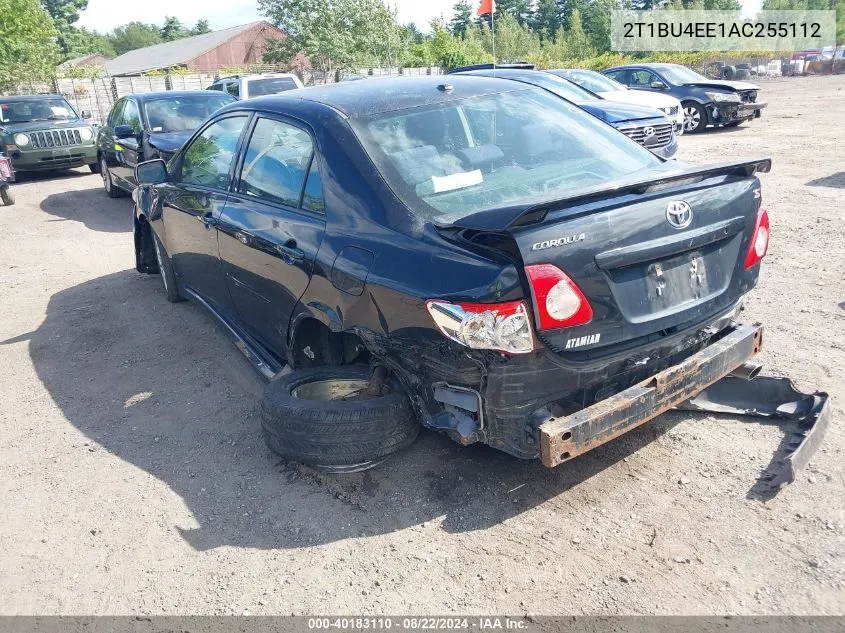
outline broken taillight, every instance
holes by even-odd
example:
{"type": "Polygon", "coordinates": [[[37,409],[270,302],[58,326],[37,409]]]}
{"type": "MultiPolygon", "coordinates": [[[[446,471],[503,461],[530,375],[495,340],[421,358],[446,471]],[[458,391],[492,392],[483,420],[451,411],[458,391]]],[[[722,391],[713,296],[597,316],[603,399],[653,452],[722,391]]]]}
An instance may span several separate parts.
{"type": "Polygon", "coordinates": [[[770,223],[768,213],[766,209],[759,209],[754,231],[745,260],[745,269],[748,270],[760,262],[766,255],[768,248],[770,236],[770,223]]]}
{"type": "Polygon", "coordinates": [[[593,311],[588,301],[581,290],[565,273],[552,264],[528,265],[525,270],[528,277],[539,317],[539,329],[544,330],[572,327],[589,323],[593,317],[593,311]]]}
{"type": "Polygon", "coordinates": [[[427,309],[440,330],[447,338],[473,349],[489,349],[514,354],[523,354],[532,352],[535,346],[533,333],[527,305],[524,301],[517,301],[493,304],[455,303],[431,300],[427,302],[427,309]]]}

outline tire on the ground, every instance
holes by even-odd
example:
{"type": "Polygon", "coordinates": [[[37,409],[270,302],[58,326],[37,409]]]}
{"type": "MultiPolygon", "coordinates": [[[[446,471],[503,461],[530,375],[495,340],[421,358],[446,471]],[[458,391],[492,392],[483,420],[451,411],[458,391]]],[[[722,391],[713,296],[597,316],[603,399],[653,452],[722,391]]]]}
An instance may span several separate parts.
{"type": "Polygon", "coordinates": [[[150,229],[152,235],[154,250],[159,270],[162,280],[167,300],[172,303],[177,303],[185,300],[180,293],[176,277],[170,257],[158,236],[150,229]]]}
{"type": "Polygon", "coordinates": [[[364,400],[307,400],[293,395],[296,389],[307,384],[333,380],[369,380],[372,370],[366,365],[326,366],[300,370],[274,380],[267,386],[260,405],[263,432],[267,445],[272,451],[289,460],[324,469],[341,469],[361,466],[361,470],[410,445],[418,436],[419,424],[404,389],[396,379],[391,377],[385,382],[386,393],[380,397],[364,400]]]}
{"type": "Polygon", "coordinates": [[[0,198],[4,206],[11,206],[15,204],[15,198],[9,186],[5,184],[5,186],[0,187],[0,198]]]}

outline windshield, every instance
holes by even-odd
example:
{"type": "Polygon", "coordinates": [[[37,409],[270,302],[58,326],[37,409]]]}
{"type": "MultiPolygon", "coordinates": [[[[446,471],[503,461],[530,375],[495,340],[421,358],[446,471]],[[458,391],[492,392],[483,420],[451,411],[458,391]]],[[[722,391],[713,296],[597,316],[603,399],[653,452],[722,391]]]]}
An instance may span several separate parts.
{"type": "Polygon", "coordinates": [[[249,93],[250,97],[270,95],[276,94],[291,90],[297,89],[297,85],[292,78],[267,78],[263,79],[249,80],[249,93]]]}
{"type": "Polygon", "coordinates": [[[565,99],[575,102],[593,101],[600,100],[596,95],[580,86],[566,79],[550,73],[534,71],[530,77],[518,76],[513,78],[523,82],[542,87],[565,99]]]}
{"type": "Polygon", "coordinates": [[[60,121],[78,118],[74,110],[63,97],[55,98],[40,98],[29,100],[17,100],[12,102],[0,103],[0,123],[20,123],[55,120],[60,121]]]}
{"type": "Polygon", "coordinates": [[[353,123],[370,155],[393,190],[416,214],[426,219],[448,222],[477,212],[511,206],[531,205],[558,199],[577,189],[607,183],[643,169],[661,165],[661,161],[647,150],[585,112],[541,90],[528,89],[378,115],[353,123]]]}
{"type": "Polygon", "coordinates": [[[707,78],[692,70],[683,66],[677,65],[658,66],[657,68],[671,83],[679,84],[705,82],[710,82],[707,78]]]}
{"type": "Polygon", "coordinates": [[[221,94],[199,94],[190,96],[174,97],[168,97],[147,101],[144,107],[151,131],[155,133],[159,133],[193,131],[220,108],[236,101],[233,97],[221,94]]]}
{"type": "Polygon", "coordinates": [[[595,93],[610,92],[628,90],[628,88],[609,78],[594,71],[574,70],[564,70],[554,72],[574,82],[580,86],[595,93]]]}

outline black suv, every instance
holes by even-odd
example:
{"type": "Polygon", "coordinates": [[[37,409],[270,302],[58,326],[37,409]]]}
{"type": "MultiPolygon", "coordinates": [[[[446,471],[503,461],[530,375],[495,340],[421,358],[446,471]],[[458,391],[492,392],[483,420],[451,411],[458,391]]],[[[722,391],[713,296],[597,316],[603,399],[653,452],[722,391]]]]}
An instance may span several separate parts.
{"type": "Polygon", "coordinates": [[[685,115],[684,132],[696,133],[704,131],[708,126],[736,127],[742,123],[759,117],[767,104],[758,100],[759,87],[746,82],[710,79],[682,65],[653,63],[615,67],[604,70],[603,74],[633,89],[667,93],[681,101],[685,115]]]}
{"type": "Polygon", "coordinates": [[[769,169],[768,160],[699,167],[664,161],[590,115],[541,89],[511,81],[457,75],[442,77],[386,79],[378,83],[352,82],[232,104],[208,119],[168,165],[156,160],[138,166],[134,230],[137,270],[161,276],[168,300],[192,299],[222,321],[241,349],[270,380],[261,407],[265,437],[272,448],[288,458],[336,470],[366,468],[413,441],[420,423],[465,444],[483,442],[521,458],[537,458],[554,467],[655,416],[727,374],[759,350],[761,329],[735,322],[744,296],[755,286],[768,243],[768,220],[755,171],[769,169]],[[614,409],[602,405],[606,397],[631,388],[636,393],[614,409]]]}

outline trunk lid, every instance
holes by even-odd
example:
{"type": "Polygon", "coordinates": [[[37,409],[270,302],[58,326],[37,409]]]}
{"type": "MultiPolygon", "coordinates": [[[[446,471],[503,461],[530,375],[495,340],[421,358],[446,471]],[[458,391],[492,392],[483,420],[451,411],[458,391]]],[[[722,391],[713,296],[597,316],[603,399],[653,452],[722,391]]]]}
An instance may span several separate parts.
{"type": "MultiPolygon", "coordinates": [[[[680,168],[673,176],[613,187],[527,210],[502,228],[514,239],[524,265],[553,264],[567,274],[580,288],[593,308],[593,321],[581,326],[537,332],[550,348],[562,354],[574,354],[589,349],[593,357],[603,349],[610,353],[666,336],[713,318],[731,309],[755,285],[759,266],[746,271],[743,263],[753,233],[760,204],[760,185],[753,171],[768,171],[768,160],[705,168],[680,168]]],[[[535,306],[535,323],[539,321],[535,306]]]]}

